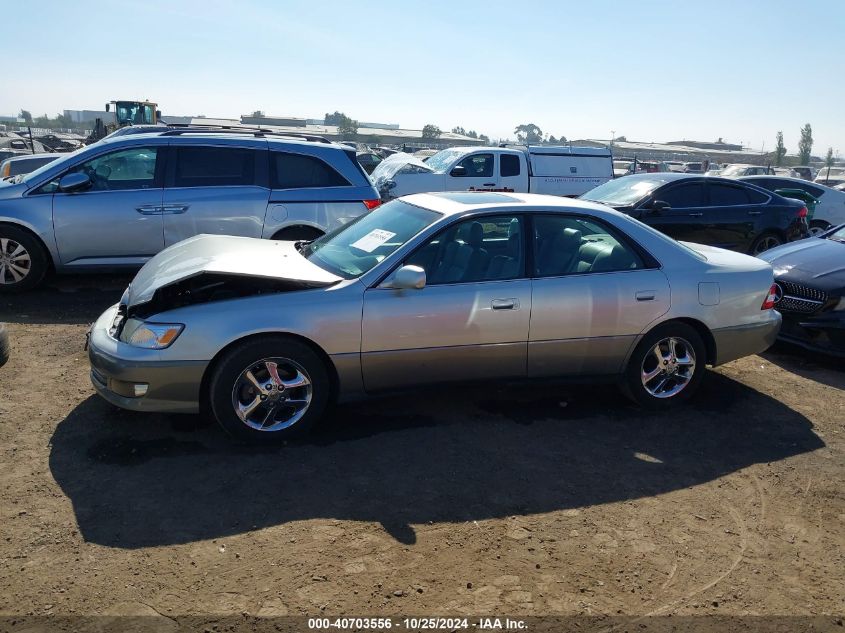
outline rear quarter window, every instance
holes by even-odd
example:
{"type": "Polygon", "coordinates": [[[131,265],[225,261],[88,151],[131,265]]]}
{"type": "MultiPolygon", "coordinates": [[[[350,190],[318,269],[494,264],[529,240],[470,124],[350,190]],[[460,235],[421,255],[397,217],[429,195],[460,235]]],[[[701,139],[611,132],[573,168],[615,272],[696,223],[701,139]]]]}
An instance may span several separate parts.
{"type": "Polygon", "coordinates": [[[311,188],[350,186],[350,182],[323,160],[312,156],[282,152],[271,152],[271,163],[270,170],[271,188],[278,189],[311,188]]]}

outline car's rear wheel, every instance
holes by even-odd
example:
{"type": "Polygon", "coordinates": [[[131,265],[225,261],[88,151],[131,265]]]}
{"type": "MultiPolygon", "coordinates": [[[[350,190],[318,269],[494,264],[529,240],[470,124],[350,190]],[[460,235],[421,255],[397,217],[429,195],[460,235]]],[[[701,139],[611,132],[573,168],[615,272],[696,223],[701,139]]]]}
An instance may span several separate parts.
{"type": "Polygon", "coordinates": [[[624,378],[623,389],[628,396],[641,405],[651,408],[664,408],[672,406],[692,396],[701,381],[706,361],[706,350],[701,337],[695,329],[685,323],[673,322],[659,326],[643,337],[631,356],[624,378]]]}
{"type": "Polygon", "coordinates": [[[781,245],[785,242],[782,237],[776,233],[772,232],[765,232],[757,237],[752,244],[750,251],[750,255],[757,256],[766,251],[781,245]]]}
{"type": "Polygon", "coordinates": [[[40,242],[27,231],[11,225],[0,225],[0,292],[14,292],[31,289],[40,283],[47,272],[49,266],[47,256],[40,242]]]}
{"type": "Polygon", "coordinates": [[[815,236],[820,234],[826,231],[832,227],[829,223],[822,220],[814,220],[810,222],[809,232],[810,236],[815,236]]]}
{"type": "Polygon", "coordinates": [[[248,441],[270,442],[288,439],[305,434],[318,422],[329,401],[330,381],[327,369],[322,359],[308,345],[292,338],[269,336],[249,340],[235,347],[226,354],[216,366],[209,384],[209,403],[212,414],[223,429],[233,437],[248,441]]]}

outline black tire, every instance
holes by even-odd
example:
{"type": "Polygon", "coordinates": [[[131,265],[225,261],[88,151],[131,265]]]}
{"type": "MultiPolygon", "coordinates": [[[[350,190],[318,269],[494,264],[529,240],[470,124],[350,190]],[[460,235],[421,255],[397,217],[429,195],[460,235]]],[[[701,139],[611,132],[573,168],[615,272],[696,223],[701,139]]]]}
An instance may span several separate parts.
{"type": "Polygon", "coordinates": [[[300,437],[309,432],[321,418],[329,402],[331,386],[328,370],[323,361],[315,351],[305,343],[289,337],[268,335],[246,341],[231,349],[215,366],[209,384],[208,403],[211,413],[221,427],[233,438],[254,442],[269,443],[300,437]],[[267,385],[276,384],[265,361],[276,362],[276,374],[281,380],[291,383],[303,375],[310,383],[310,401],[296,420],[288,426],[282,426],[297,415],[297,405],[288,405],[287,401],[305,400],[309,387],[293,387],[282,390],[258,391],[250,385],[267,385]],[[235,409],[239,405],[245,408],[256,402],[256,397],[262,402],[243,420],[235,409]],[[269,421],[263,424],[268,430],[260,430],[255,426],[274,404],[274,410],[269,421]],[[244,376],[248,369],[256,380],[250,383],[244,376]]]}
{"type": "Polygon", "coordinates": [[[784,244],[783,237],[776,232],[772,231],[767,231],[760,234],[753,242],[749,251],[752,256],[756,256],[766,251],[781,245],[784,244]]]}
{"type": "Polygon", "coordinates": [[[0,323],[0,367],[6,364],[9,358],[10,347],[9,345],[8,332],[4,324],[0,323]]]}
{"type": "Polygon", "coordinates": [[[812,220],[810,223],[810,235],[816,235],[826,231],[831,228],[831,224],[825,221],[821,220],[812,220]]]}
{"type": "Polygon", "coordinates": [[[625,372],[622,387],[626,395],[640,405],[652,409],[665,409],[676,405],[686,400],[694,394],[699,385],[705,370],[706,358],[706,349],[702,338],[694,328],[682,322],[669,322],[655,328],[643,337],[631,356],[625,372]],[[686,354],[680,354],[681,350],[691,350],[695,363],[692,372],[687,373],[682,370],[683,365],[665,364],[664,368],[671,373],[659,374],[644,384],[643,373],[653,371],[659,366],[654,350],[657,345],[669,339],[675,339],[681,341],[681,346],[676,345],[679,357],[690,357],[686,354]],[[662,377],[667,379],[666,388],[662,390],[663,396],[653,394],[649,389],[662,393],[657,388],[662,377]],[[681,389],[671,395],[672,387],[681,383],[684,376],[688,377],[681,389]],[[673,374],[672,369],[677,367],[677,372],[673,374]]]}
{"type": "Polygon", "coordinates": [[[27,231],[13,225],[0,224],[0,250],[2,250],[2,244],[6,244],[6,252],[0,253],[0,293],[8,293],[24,291],[36,287],[44,278],[49,268],[48,255],[40,241],[27,231]],[[28,254],[28,261],[22,258],[22,254],[18,252],[16,261],[5,259],[14,253],[18,246],[24,249],[24,256],[28,254]],[[20,279],[15,279],[22,269],[26,271],[20,279]],[[15,263],[15,269],[3,265],[10,263],[15,263]]]}
{"type": "Polygon", "coordinates": [[[324,232],[309,226],[295,226],[291,227],[288,227],[277,232],[273,237],[274,240],[289,241],[297,241],[301,240],[312,241],[324,235],[324,232]]]}

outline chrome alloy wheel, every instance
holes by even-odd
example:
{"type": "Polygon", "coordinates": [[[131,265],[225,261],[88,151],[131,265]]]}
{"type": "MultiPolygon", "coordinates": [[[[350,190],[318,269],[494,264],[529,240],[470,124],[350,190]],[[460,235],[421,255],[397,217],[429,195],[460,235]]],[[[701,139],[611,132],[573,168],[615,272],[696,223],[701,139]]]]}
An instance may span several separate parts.
{"type": "Polygon", "coordinates": [[[766,251],[781,245],[782,241],[777,236],[771,235],[765,236],[756,243],[752,254],[756,256],[766,251]]]}
{"type": "Polygon", "coordinates": [[[30,272],[32,264],[30,255],[24,246],[12,239],[8,238],[0,238],[0,284],[13,284],[18,283],[24,279],[30,272]]]}
{"type": "Polygon", "coordinates": [[[274,358],[260,360],[243,371],[235,382],[232,393],[232,403],[235,413],[242,422],[251,428],[260,431],[277,431],[291,427],[303,417],[311,403],[313,390],[312,381],[303,367],[288,358],[274,358]]]}
{"type": "Polygon", "coordinates": [[[660,340],[644,358],[641,367],[641,377],[642,385],[651,396],[662,399],[670,398],[678,394],[688,385],[694,374],[696,362],[694,349],[690,343],[680,337],[669,337],[660,340]]]}

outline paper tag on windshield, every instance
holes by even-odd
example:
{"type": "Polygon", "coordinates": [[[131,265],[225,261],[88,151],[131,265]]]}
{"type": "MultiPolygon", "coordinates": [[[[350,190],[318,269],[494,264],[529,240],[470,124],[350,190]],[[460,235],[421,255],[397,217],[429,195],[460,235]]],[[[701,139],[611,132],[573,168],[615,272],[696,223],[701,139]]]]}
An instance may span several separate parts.
{"type": "Polygon", "coordinates": [[[351,244],[351,246],[360,250],[370,253],[383,244],[388,240],[396,235],[396,233],[380,229],[375,229],[355,242],[351,244]]]}

